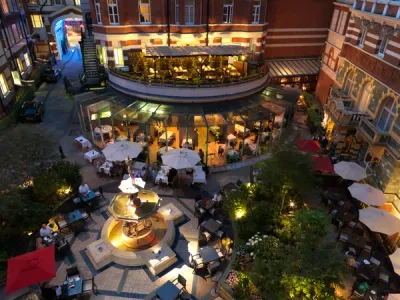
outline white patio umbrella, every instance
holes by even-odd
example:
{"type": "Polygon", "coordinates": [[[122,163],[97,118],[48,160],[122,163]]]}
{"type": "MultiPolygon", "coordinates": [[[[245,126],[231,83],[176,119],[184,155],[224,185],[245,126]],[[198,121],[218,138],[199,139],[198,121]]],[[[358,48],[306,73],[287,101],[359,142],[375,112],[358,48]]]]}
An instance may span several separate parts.
{"type": "Polygon", "coordinates": [[[178,170],[179,169],[191,168],[193,167],[201,160],[199,154],[194,151],[189,149],[183,148],[179,149],[174,149],[170,150],[162,156],[162,160],[165,165],[169,166],[178,170]]]}
{"type": "Polygon", "coordinates": [[[352,162],[349,162],[343,161],[334,165],[334,169],[336,173],[344,179],[347,180],[358,181],[362,179],[367,177],[366,170],[356,163],[352,162]]]}
{"type": "Polygon", "coordinates": [[[363,223],[370,228],[371,231],[377,232],[389,235],[392,235],[400,231],[400,219],[388,212],[384,210],[378,209],[373,207],[369,207],[364,209],[359,210],[359,220],[363,223]]]}
{"type": "Polygon", "coordinates": [[[400,300],[400,294],[389,294],[388,300],[400,300]]]}
{"type": "Polygon", "coordinates": [[[386,197],[382,191],[373,187],[368,184],[364,184],[354,183],[349,187],[348,188],[352,196],[353,197],[368,205],[379,206],[384,205],[387,201],[386,197]]]}
{"type": "Polygon", "coordinates": [[[397,274],[400,274],[400,250],[398,247],[394,253],[389,256],[393,266],[394,270],[397,274]]]}
{"type": "Polygon", "coordinates": [[[133,179],[130,177],[126,179],[121,181],[120,186],[119,184],[119,189],[124,193],[129,193],[131,194],[140,192],[139,191],[139,190],[133,183],[133,179]]]}
{"type": "Polygon", "coordinates": [[[128,156],[131,158],[136,158],[143,150],[141,146],[137,143],[126,141],[119,141],[112,144],[108,144],[102,151],[106,158],[106,160],[113,161],[124,161],[128,156]]]}

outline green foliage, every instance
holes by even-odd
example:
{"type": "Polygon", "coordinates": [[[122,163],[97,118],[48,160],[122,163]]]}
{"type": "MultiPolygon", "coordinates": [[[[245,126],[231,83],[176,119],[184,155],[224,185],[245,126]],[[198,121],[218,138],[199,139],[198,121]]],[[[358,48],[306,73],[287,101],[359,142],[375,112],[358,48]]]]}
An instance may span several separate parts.
{"type": "Polygon", "coordinates": [[[223,203],[225,211],[229,215],[231,219],[236,219],[235,213],[239,210],[245,210],[249,206],[249,202],[251,202],[250,194],[249,191],[245,185],[241,185],[238,190],[229,192],[225,195],[223,203]]]}
{"type": "Polygon", "coordinates": [[[259,202],[246,209],[247,213],[244,218],[238,220],[238,227],[239,231],[238,234],[241,239],[246,240],[248,239],[258,232],[262,232],[268,234],[273,233],[275,229],[279,223],[280,217],[279,208],[277,204],[271,203],[259,202]]]}
{"type": "Polygon", "coordinates": [[[262,183],[260,184],[262,193],[271,199],[275,199],[280,205],[282,210],[287,203],[287,200],[295,201],[296,200],[312,190],[315,181],[314,172],[311,156],[304,154],[297,149],[288,145],[278,145],[273,151],[271,158],[267,159],[260,164],[260,174],[258,177],[262,183]]]}
{"type": "Polygon", "coordinates": [[[239,272],[238,273],[238,281],[234,288],[234,293],[235,299],[250,300],[251,300],[251,294],[250,292],[251,288],[251,284],[250,279],[245,273],[239,272]]]}

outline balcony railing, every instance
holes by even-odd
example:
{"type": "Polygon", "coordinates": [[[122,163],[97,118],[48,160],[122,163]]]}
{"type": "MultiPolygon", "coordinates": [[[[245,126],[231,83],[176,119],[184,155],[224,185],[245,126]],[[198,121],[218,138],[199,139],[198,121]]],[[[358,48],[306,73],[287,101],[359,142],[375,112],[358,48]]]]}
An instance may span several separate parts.
{"type": "Polygon", "coordinates": [[[344,99],[329,97],[328,102],[325,106],[325,111],[329,114],[333,121],[339,125],[348,126],[352,126],[350,125],[356,126],[359,122],[362,117],[367,116],[366,114],[353,109],[354,104],[352,99],[344,99]]]}
{"type": "Polygon", "coordinates": [[[360,123],[358,128],[361,133],[368,139],[371,144],[376,145],[385,145],[388,141],[390,137],[390,133],[381,130],[374,125],[371,120],[366,117],[361,117],[360,123]]]}
{"type": "MultiPolygon", "coordinates": [[[[339,98],[345,101],[346,100],[352,101],[351,97],[345,94],[344,93],[339,87],[333,86],[332,86],[330,90],[330,92],[329,96],[335,98],[339,98]]],[[[346,105],[345,105],[346,107],[348,106],[346,105]]]]}

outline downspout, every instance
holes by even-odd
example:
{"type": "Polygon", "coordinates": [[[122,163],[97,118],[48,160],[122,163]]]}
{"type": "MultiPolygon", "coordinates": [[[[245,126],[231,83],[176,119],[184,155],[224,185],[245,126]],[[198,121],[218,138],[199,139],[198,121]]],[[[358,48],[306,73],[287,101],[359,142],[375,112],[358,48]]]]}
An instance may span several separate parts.
{"type": "Polygon", "coordinates": [[[167,17],[167,26],[168,42],[168,47],[170,47],[170,0],[168,0],[166,1],[167,5],[166,11],[167,17]]]}
{"type": "Polygon", "coordinates": [[[207,15],[206,32],[206,46],[210,45],[209,44],[209,24],[210,8],[210,0],[207,0],[207,15]]]}

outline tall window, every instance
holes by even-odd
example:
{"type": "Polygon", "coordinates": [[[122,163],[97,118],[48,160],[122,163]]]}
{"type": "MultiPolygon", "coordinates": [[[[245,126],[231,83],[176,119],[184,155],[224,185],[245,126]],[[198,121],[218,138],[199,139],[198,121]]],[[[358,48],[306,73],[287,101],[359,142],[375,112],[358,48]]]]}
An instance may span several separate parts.
{"type": "Polygon", "coordinates": [[[108,58],[107,57],[107,51],[105,46],[100,46],[100,48],[98,49],[100,61],[100,64],[105,65],[107,65],[108,58]]]}
{"type": "Polygon", "coordinates": [[[179,6],[179,0],[175,0],[175,24],[179,25],[180,21],[179,6]]]}
{"type": "Polygon", "coordinates": [[[344,33],[345,27],[347,20],[348,12],[346,12],[342,11],[340,14],[338,25],[336,30],[339,34],[343,35],[344,33]]]}
{"type": "Polygon", "coordinates": [[[396,100],[395,102],[393,98],[389,98],[385,100],[378,120],[377,127],[383,131],[388,132],[391,127],[392,123],[395,118],[397,108],[396,105],[396,100]]]}
{"type": "Polygon", "coordinates": [[[260,11],[261,5],[260,0],[254,0],[252,16],[253,18],[252,23],[254,24],[258,24],[260,20],[260,11]]]}
{"type": "Polygon", "coordinates": [[[348,96],[349,96],[353,88],[354,84],[354,82],[355,72],[351,72],[353,71],[349,72],[345,80],[345,82],[343,88],[343,93],[348,96]]]}
{"type": "Polygon", "coordinates": [[[80,0],[75,0],[75,4],[76,6],[80,6],[81,5],[80,0]]]}
{"type": "Polygon", "coordinates": [[[124,66],[124,62],[122,48],[114,48],[114,60],[115,66],[124,66]]]}
{"type": "Polygon", "coordinates": [[[185,0],[185,24],[189,25],[193,25],[194,23],[194,10],[195,12],[194,0],[185,0]]]}
{"type": "Polygon", "coordinates": [[[119,24],[118,7],[117,0],[107,0],[108,4],[108,8],[110,24],[119,24]]]}
{"type": "Polygon", "coordinates": [[[10,92],[8,84],[4,75],[5,74],[0,74],[0,87],[2,94],[4,97],[10,92]]]}
{"type": "Polygon", "coordinates": [[[223,13],[223,23],[232,23],[233,9],[234,0],[224,0],[223,13]]]}
{"type": "Polygon", "coordinates": [[[339,10],[337,9],[335,9],[332,17],[331,22],[330,28],[332,31],[336,31],[336,27],[339,15],[339,10]]]}
{"type": "Polygon", "coordinates": [[[28,53],[25,53],[24,56],[25,63],[28,68],[31,64],[31,61],[28,53]]]}
{"type": "Polygon", "coordinates": [[[7,27],[7,30],[6,28],[8,38],[11,45],[12,47],[15,43],[15,40],[12,29],[11,27],[7,27]]]}
{"type": "Polygon", "coordinates": [[[39,28],[43,27],[43,23],[41,15],[31,15],[31,17],[32,23],[34,28],[39,28]]]}
{"type": "Polygon", "coordinates": [[[95,11],[96,15],[97,23],[100,24],[102,23],[101,16],[100,4],[100,0],[94,0],[95,7],[95,11]]]}
{"type": "Polygon", "coordinates": [[[24,68],[22,62],[22,61],[18,56],[17,60],[17,64],[19,69],[22,75],[24,72],[24,68]]]}
{"type": "Polygon", "coordinates": [[[368,82],[364,87],[362,91],[358,108],[360,112],[366,112],[368,108],[372,94],[372,87],[371,83],[368,82]]]}
{"type": "Polygon", "coordinates": [[[365,26],[361,29],[361,33],[359,42],[359,46],[362,47],[363,47],[365,42],[368,31],[367,27],[365,26]]]}
{"type": "Polygon", "coordinates": [[[150,0],[139,0],[139,11],[140,23],[148,24],[151,23],[151,13],[150,4],[150,0]]]}
{"type": "Polygon", "coordinates": [[[386,50],[387,46],[389,42],[389,38],[388,35],[384,34],[383,33],[383,37],[382,35],[380,46],[379,49],[378,54],[383,55],[386,50]]]}
{"type": "Polygon", "coordinates": [[[17,29],[17,25],[16,24],[12,24],[11,26],[14,37],[16,42],[18,42],[20,40],[20,36],[17,29]]]}
{"type": "Polygon", "coordinates": [[[10,12],[9,7],[7,1],[8,0],[1,0],[1,4],[3,12],[4,13],[8,13],[10,12]]]}

